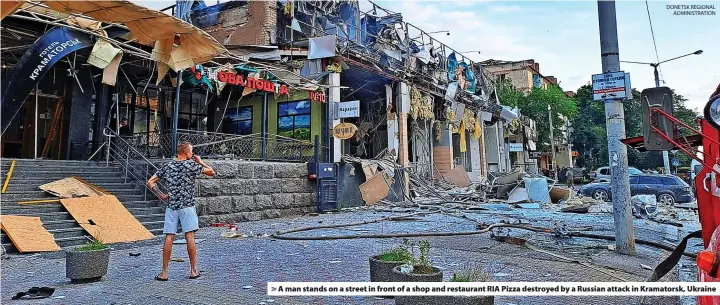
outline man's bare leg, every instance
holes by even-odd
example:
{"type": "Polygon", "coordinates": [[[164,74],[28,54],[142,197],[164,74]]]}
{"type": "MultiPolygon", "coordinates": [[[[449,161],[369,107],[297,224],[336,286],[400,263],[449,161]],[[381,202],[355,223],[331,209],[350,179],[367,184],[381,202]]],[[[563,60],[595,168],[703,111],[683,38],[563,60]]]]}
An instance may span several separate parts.
{"type": "Polygon", "coordinates": [[[162,279],[167,279],[168,277],[169,265],[169,261],[171,257],[172,251],[172,246],[175,236],[174,234],[166,234],[163,249],[163,255],[162,270],[158,277],[162,279]]]}
{"type": "Polygon", "coordinates": [[[197,262],[196,247],[194,235],[194,231],[185,233],[185,238],[187,242],[187,249],[190,262],[190,276],[195,277],[200,274],[197,268],[197,262]]]}

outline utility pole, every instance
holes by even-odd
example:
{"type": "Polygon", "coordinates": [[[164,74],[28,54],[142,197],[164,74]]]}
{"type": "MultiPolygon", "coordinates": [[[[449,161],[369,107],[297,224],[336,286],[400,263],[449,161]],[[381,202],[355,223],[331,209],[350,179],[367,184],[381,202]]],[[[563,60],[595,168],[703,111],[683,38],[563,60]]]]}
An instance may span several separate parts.
{"type": "MultiPolygon", "coordinates": [[[[608,143],[609,160],[611,179],[611,186],[615,232],[616,250],[619,254],[636,255],[632,212],[630,204],[630,191],[627,152],[626,146],[619,141],[625,138],[624,109],[622,102],[618,99],[605,100],[605,108],[608,143]]],[[[604,73],[620,71],[619,51],[617,29],[615,1],[598,0],[599,32],[600,36],[602,67],[604,73]]]]}
{"type": "Polygon", "coordinates": [[[557,170],[555,164],[555,142],[553,130],[552,114],[551,110],[552,110],[550,105],[548,105],[548,111],[550,128],[550,132],[551,154],[551,164],[553,171],[553,179],[558,180],[557,174],[557,170]]]}

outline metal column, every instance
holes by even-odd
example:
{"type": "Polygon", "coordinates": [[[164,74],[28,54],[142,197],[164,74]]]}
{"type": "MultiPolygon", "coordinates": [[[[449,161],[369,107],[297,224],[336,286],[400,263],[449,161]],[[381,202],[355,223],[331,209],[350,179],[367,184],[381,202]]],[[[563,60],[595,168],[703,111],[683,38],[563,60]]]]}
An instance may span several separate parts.
{"type": "Polygon", "coordinates": [[[180,96],[180,92],[182,76],[182,70],[177,72],[176,96],[173,112],[174,112],[173,121],[173,141],[172,148],[173,156],[177,156],[178,136],[178,128],[179,112],[180,96]]]}
{"type": "Polygon", "coordinates": [[[261,144],[261,160],[265,161],[267,156],[266,151],[267,153],[267,126],[268,104],[268,93],[264,91],[263,97],[262,112],[262,116],[261,123],[262,121],[261,130],[261,137],[262,135],[261,144]]]}

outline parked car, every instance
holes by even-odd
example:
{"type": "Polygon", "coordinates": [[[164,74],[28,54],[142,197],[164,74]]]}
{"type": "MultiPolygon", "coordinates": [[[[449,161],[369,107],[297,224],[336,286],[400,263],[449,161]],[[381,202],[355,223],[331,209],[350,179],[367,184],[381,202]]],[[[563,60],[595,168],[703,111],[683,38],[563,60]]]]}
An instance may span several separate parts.
{"type": "MultiPolygon", "coordinates": [[[[596,182],[605,181],[609,182],[611,178],[610,177],[610,167],[605,166],[607,167],[601,167],[599,168],[591,174],[591,178],[596,182]]],[[[643,174],[643,172],[638,169],[633,167],[628,168],[630,176],[643,174]]]]}
{"type": "MultiPolygon", "coordinates": [[[[629,177],[630,181],[631,195],[655,195],[658,201],[665,204],[684,203],[694,202],[695,198],[692,189],[687,183],[678,177],[669,175],[645,174],[640,174],[629,177]]],[[[593,182],[582,187],[578,192],[584,196],[588,196],[601,201],[611,201],[611,195],[610,182],[593,182]]]]}

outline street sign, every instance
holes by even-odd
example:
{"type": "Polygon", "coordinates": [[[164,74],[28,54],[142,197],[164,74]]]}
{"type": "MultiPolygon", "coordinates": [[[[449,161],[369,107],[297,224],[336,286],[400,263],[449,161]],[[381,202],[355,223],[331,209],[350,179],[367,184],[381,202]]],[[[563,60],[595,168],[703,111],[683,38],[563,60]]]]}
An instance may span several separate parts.
{"type": "Polygon", "coordinates": [[[530,151],[529,154],[529,158],[532,159],[536,159],[540,158],[542,153],[538,151],[530,151]]]}
{"type": "Polygon", "coordinates": [[[508,143],[509,145],[509,152],[522,152],[523,150],[523,144],[521,143],[508,143]]]}
{"type": "Polygon", "coordinates": [[[678,159],[677,158],[673,158],[672,161],[672,165],[677,167],[678,165],[679,167],[680,163],[678,159]]]}
{"type": "Polygon", "coordinates": [[[626,73],[622,70],[617,72],[613,72],[602,74],[597,74],[592,76],[593,92],[593,99],[596,101],[603,101],[611,99],[622,99],[626,97],[626,73]]]}
{"type": "Polygon", "coordinates": [[[360,116],[360,102],[357,100],[353,101],[342,102],[338,103],[337,119],[344,118],[356,118],[360,116]]]}
{"type": "Polygon", "coordinates": [[[625,90],[626,98],[627,100],[631,100],[633,99],[631,83],[630,79],[630,75],[629,73],[625,73],[625,90]]]}
{"type": "Polygon", "coordinates": [[[333,136],[336,138],[343,140],[349,139],[354,136],[357,131],[357,127],[354,124],[350,123],[340,123],[333,128],[333,136]]]}

